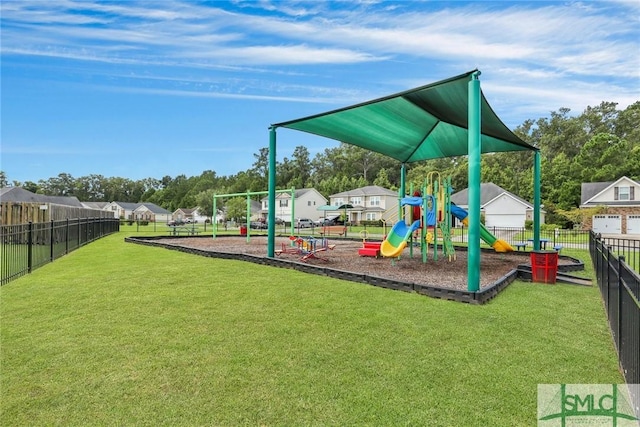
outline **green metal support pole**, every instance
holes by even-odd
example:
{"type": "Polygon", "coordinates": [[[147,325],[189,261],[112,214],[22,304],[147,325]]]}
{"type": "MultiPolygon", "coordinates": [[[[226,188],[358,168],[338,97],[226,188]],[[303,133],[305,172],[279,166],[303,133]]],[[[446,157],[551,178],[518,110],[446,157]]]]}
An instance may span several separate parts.
{"type": "Polygon", "coordinates": [[[292,202],[291,209],[291,220],[290,235],[293,236],[295,235],[295,190],[292,186],[291,193],[291,204],[292,202]]]}
{"type": "Polygon", "coordinates": [[[269,157],[268,184],[268,238],[267,257],[275,257],[275,217],[276,209],[275,205],[276,195],[276,127],[270,127],[269,157]]]}
{"type": "Polygon", "coordinates": [[[215,194],[213,196],[213,206],[212,227],[212,236],[215,240],[216,237],[217,229],[217,206],[216,202],[217,200],[215,194]]]}
{"type": "Polygon", "coordinates": [[[534,200],[533,223],[533,244],[534,250],[540,250],[540,220],[541,198],[541,161],[540,152],[538,149],[534,154],[534,200]]]}
{"type": "Polygon", "coordinates": [[[250,193],[248,190],[246,195],[247,203],[247,207],[246,228],[246,238],[248,244],[250,241],[250,226],[251,208],[251,204],[250,193]]]}
{"type": "Polygon", "coordinates": [[[468,291],[477,292],[480,286],[480,190],[481,172],[480,168],[481,156],[481,94],[479,76],[481,72],[477,71],[472,75],[468,85],[468,161],[468,195],[469,215],[468,270],[468,291]]]}

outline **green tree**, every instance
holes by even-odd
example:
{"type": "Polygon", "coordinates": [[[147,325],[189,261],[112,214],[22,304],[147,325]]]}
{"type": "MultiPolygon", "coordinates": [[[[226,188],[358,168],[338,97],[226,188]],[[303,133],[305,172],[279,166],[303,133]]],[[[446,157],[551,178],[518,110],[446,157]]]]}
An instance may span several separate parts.
{"type": "Polygon", "coordinates": [[[5,172],[4,171],[0,171],[0,188],[8,187],[9,185],[9,183],[5,172]]]}
{"type": "Polygon", "coordinates": [[[384,188],[390,189],[394,189],[394,187],[389,180],[388,174],[386,169],[382,168],[378,173],[375,180],[374,180],[373,184],[384,188]]]}
{"type": "Polygon", "coordinates": [[[236,197],[229,200],[225,203],[226,213],[226,217],[229,221],[230,218],[240,224],[247,222],[247,208],[246,199],[241,197],[236,197]]]}
{"type": "Polygon", "coordinates": [[[213,203],[214,189],[208,189],[199,193],[196,198],[197,207],[201,215],[211,218],[213,218],[213,203]]]}
{"type": "Polygon", "coordinates": [[[303,146],[297,146],[294,150],[292,159],[294,178],[296,180],[295,185],[288,185],[297,188],[305,188],[310,181],[311,173],[312,169],[309,150],[303,146]]]}
{"type": "Polygon", "coordinates": [[[74,196],[75,180],[70,174],[65,173],[61,173],[56,177],[51,177],[45,181],[41,180],[39,182],[40,191],[44,194],[52,196],[74,196]]]}

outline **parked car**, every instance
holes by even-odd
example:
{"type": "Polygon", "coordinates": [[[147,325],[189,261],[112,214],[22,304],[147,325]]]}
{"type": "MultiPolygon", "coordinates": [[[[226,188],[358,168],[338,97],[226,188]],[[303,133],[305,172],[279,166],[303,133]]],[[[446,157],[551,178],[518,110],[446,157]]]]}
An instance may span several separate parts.
{"type": "Polygon", "coordinates": [[[296,222],[296,227],[299,228],[311,228],[315,226],[314,222],[310,219],[306,218],[298,218],[296,222]]]}
{"type": "Polygon", "coordinates": [[[337,215],[339,216],[333,216],[319,219],[316,223],[317,226],[324,226],[339,225],[343,225],[344,221],[341,220],[341,216],[337,215]]]}
{"type": "Polygon", "coordinates": [[[263,221],[252,221],[250,224],[250,228],[253,229],[267,229],[268,227],[267,223],[263,221]]]}
{"type": "Polygon", "coordinates": [[[183,220],[179,219],[177,220],[171,220],[167,222],[167,225],[170,226],[177,226],[184,225],[185,223],[183,220]]]}

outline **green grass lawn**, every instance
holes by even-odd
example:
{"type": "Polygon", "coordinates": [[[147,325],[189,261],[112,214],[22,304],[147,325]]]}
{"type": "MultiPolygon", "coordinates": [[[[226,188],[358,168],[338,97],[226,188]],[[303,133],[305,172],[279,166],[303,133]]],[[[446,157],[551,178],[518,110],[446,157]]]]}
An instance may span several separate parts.
{"type": "Polygon", "coordinates": [[[97,241],[0,288],[1,337],[1,425],[266,425],[270,426],[331,425],[527,426],[536,424],[537,383],[623,383],[597,287],[514,283],[488,305],[474,306],[287,270],[234,261],[210,259],[163,249],[123,243],[124,232],[97,241]]]}

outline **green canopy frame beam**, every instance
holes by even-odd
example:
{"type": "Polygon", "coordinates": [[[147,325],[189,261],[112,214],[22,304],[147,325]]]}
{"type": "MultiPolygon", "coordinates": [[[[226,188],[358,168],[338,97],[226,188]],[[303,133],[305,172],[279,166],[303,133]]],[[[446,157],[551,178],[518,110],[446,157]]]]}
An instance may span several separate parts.
{"type": "MultiPolygon", "coordinates": [[[[267,257],[275,257],[275,211],[276,189],[276,127],[272,126],[270,130],[269,157],[268,184],[268,240],[267,257]]],[[[296,197],[292,194],[292,198],[296,197]]]]}
{"type": "Polygon", "coordinates": [[[477,292],[480,288],[480,190],[481,172],[480,168],[481,156],[481,130],[480,83],[479,79],[480,71],[473,73],[468,84],[468,165],[468,182],[469,232],[467,269],[468,273],[468,291],[477,292]]]}
{"type": "Polygon", "coordinates": [[[533,237],[533,244],[534,250],[540,250],[540,221],[541,199],[540,180],[541,182],[541,157],[539,151],[535,151],[534,156],[534,200],[533,223],[534,234],[533,237]]]}

